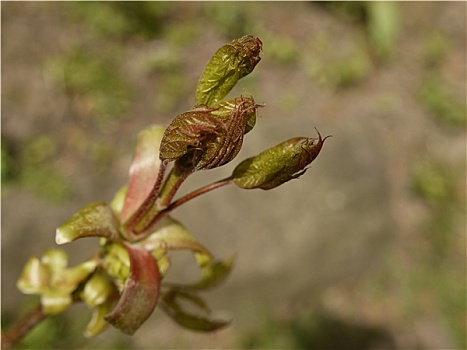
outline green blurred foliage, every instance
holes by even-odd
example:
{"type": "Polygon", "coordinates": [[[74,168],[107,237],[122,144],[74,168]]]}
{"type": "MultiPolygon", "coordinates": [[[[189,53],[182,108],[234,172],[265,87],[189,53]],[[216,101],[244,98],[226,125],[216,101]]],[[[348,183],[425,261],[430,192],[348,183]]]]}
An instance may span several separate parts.
{"type": "Polygon", "coordinates": [[[424,160],[416,163],[412,170],[412,188],[415,193],[436,207],[440,208],[451,203],[456,199],[455,192],[455,188],[452,170],[443,163],[434,161],[424,160]]]}
{"type": "Polygon", "coordinates": [[[299,61],[299,49],[294,41],[286,36],[267,28],[262,23],[256,23],[254,26],[253,31],[255,35],[259,36],[266,50],[269,61],[285,66],[291,66],[299,61]]]}
{"type": "Polygon", "coordinates": [[[111,52],[107,53],[101,52],[97,55],[88,50],[78,48],[60,56],[56,57],[48,61],[46,65],[51,75],[62,84],[78,105],[85,112],[91,112],[96,118],[101,128],[105,128],[123,116],[123,115],[129,108],[131,96],[131,90],[129,84],[124,80],[115,67],[118,66],[118,53],[111,52]]]}
{"type": "Polygon", "coordinates": [[[393,346],[393,341],[389,333],[384,330],[375,327],[356,324],[333,317],[329,315],[318,313],[311,313],[304,316],[294,317],[293,319],[283,320],[268,316],[262,325],[261,323],[256,330],[252,330],[243,336],[240,347],[247,349],[258,349],[262,348],[273,349],[360,349],[389,348],[393,346]]]}
{"type": "Polygon", "coordinates": [[[457,183],[459,180],[454,174],[462,173],[461,169],[454,170],[453,168],[440,161],[424,159],[415,163],[412,169],[411,182],[412,190],[421,198],[431,205],[432,213],[429,220],[426,224],[427,237],[430,243],[430,248],[428,252],[432,254],[437,260],[446,258],[448,253],[453,250],[452,244],[455,240],[454,224],[456,219],[461,212],[465,203],[459,194],[457,183]]]}
{"type": "Polygon", "coordinates": [[[250,5],[245,6],[245,3],[231,2],[207,2],[203,4],[205,15],[204,17],[209,19],[217,28],[220,32],[231,40],[241,37],[249,32],[251,28],[251,22],[248,13],[248,6],[250,5]]]}
{"type": "Polygon", "coordinates": [[[113,38],[126,38],[132,36],[146,40],[159,36],[163,31],[165,24],[165,20],[169,13],[171,6],[170,2],[133,1],[112,1],[106,2],[82,1],[68,3],[72,12],[76,17],[84,22],[95,34],[113,38]]]}
{"type": "Polygon", "coordinates": [[[2,189],[6,189],[10,186],[18,185],[39,195],[53,202],[60,202],[69,198],[71,194],[72,190],[71,184],[65,176],[61,174],[54,161],[58,152],[58,145],[52,137],[45,135],[39,135],[27,141],[22,145],[16,149],[13,142],[2,139],[2,153],[1,158],[2,164],[2,189]]]}
{"type": "Polygon", "coordinates": [[[386,62],[393,58],[394,54],[395,45],[399,35],[400,27],[400,14],[397,2],[385,1],[353,1],[349,2],[343,1],[326,1],[321,4],[329,9],[334,13],[344,20],[355,23],[363,23],[367,37],[367,40],[370,45],[370,49],[381,62],[386,62]]]}
{"type": "Polygon", "coordinates": [[[21,151],[19,162],[19,182],[21,186],[43,196],[43,197],[53,201],[62,201],[68,198],[71,194],[71,185],[66,177],[59,172],[55,165],[53,160],[57,153],[58,149],[58,145],[53,138],[45,135],[40,135],[25,143],[21,151]]]}
{"type": "Polygon", "coordinates": [[[427,34],[425,39],[423,56],[425,63],[428,67],[435,67],[439,65],[444,59],[448,53],[450,49],[450,45],[447,37],[443,33],[438,30],[434,30],[427,34]]]}
{"type": "Polygon", "coordinates": [[[438,74],[435,73],[428,76],[423,82],[419,90],[419,100],[431,113],[438,121],[447,126],[464,129],[466,124],[466,103],[455,97],[447,88],[438,74]]]}
{"type": "Polygon", "coordinates": [[[466,310],[465,297],[467,290],[465,284],[459,283],[459,279],[465,279],[465,271],[453,268],[452,264],[456,262],[462,263],[462,253],[459,249],[459,243],[466,241],[461,238],[464,233],[458,232],[460,220],[465,222],[466,201],[459,190],[459,182],[464,181],[459,174],[465,174],[465,170],[460,167],[456,169],[442,161],[430,159],[424,159],[415,163],[412,169],[411,182],[413,192],[430,205],[430,216],[421,226],[423,236],[420,241],[423,247],[420,267],[409,274],[410,288],[414,305],[416,305],[418,297],[428,289],[435,302],[436,307],[431,307],[439,312],[446,326],[462,349],[466,347],[465,328],[466,324],[465,319],[466,310]]]}
{"type": "Polygon", "coordinates": [[[7,183],[14,179],[14,161],[12,153],[11,147],[7,141],[2,137],[1,144],[1,176],[2,188],[7,183]]]}
{"type": "Polygon", "coordinates": [[[389,60],[393,57],[395,44],[398,36],[400,25],[400,17],[398,9],[398,3],[389,1],[370,1],[365,3],[366,10],[368,18],[367,28],[369,40],[374,51],[378,58],[384,62],[389,60]]]}
{"type": "Polygon", "coordinates": [[[57,340],[64,336],[64,333],[66,333],[66,329],[67,322],[63,322],[64,317],[48,317],[29,332],[24,338],[17,346],[18,349],[50,349],[56,346],[57,340]]]}
{"type": "Polygon", "coordinates": [[[347,52],[336,55],[337,50],[333,45],[330,37],[326,33],[322,32],[317,35],[312,43],[310,50],[307,56],[305,69],[309,76],[319,85],[333,89],[348,88],[353,86],[369,76],[372,70],[372,64],[363,42],[357,40],[347,52]]]}

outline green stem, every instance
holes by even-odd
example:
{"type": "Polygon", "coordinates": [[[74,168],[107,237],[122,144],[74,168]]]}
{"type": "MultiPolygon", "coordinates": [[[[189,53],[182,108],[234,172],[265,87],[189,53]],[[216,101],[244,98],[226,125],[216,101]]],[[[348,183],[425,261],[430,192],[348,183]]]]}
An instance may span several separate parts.
{"type": "Polygon", "coordinates": [[[35,308],[25,315],[19,320],[6,332],[2,334],[1,350],[9,349],[23,338],[27,333],[47,316],[47,315],[43,313],[42,307],[39,303],[35,308]]]}
{"type": "Polygon", "coordinates": [[[157,197],[143,215],[138,220],[132,228],[132,233],[139,235],[154,223],[157,217],[161,211],[168,207],[174,196],[181,185],[193,171],[191,169],[187,170],[179,168],[175,165],[171,170],[165,181],[159,191],[157,197]]]}

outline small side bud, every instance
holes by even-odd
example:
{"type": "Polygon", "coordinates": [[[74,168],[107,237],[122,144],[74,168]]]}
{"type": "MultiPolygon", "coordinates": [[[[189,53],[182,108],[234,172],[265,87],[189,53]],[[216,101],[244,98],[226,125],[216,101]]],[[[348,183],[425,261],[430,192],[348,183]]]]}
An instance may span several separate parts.
{"type": "Polygon", "coordinates": [[[245,189],[251,189],[260,188],[264,190],[269,190],[293,179],[297,178],[305,173],[309,164],[318,156],[324,142],[329,136],[322,138],[318,131],[319,138],[297,137],[290,139],[264,151],[257,156],[246,159],[235,168],[232,177],[233,182],[238,186],[245,189]]]}

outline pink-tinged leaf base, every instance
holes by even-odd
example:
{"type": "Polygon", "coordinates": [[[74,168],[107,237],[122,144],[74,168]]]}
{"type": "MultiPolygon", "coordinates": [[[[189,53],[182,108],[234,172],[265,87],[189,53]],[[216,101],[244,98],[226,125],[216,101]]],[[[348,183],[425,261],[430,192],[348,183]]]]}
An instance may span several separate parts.
{"type": "Polygon", "coordinates": [[[139,134],[132,164],[130,168],[130,175],[127,193],[122,211],[120,217],[122,223],[126,221],[136,211],[153,189],[158,179],[158,175],[161,162],[158,156],[160,143],[164,133],[165,128],[161,126],[152,126],[145,129],[139,134]]]}
{"type": "Polygon", "coordinates": [[[124,289],[118,302],[113,311],[106,316],[105,320],[126,334],[133,335],[152,313],[158,302],[160,291],[160,276],[157,264],[151,253],[143,249],[129,245],[125,245],[130,257],[130,273],[128,278],[125,283],[124,289]]]}

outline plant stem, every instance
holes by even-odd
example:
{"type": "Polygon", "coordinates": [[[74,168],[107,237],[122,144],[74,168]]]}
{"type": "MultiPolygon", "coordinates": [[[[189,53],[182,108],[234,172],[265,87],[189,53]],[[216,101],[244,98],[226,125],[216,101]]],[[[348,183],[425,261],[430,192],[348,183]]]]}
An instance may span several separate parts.
{"type": "Polygon", "coordinates": [[[182,170],[175,165],[171,170],[153,202],[139,219],[135,223],[132,229],[133,234],[141,235],[154,221],[161,211],[167,207],[173,198],[176,192],[189,175],[194,171],[190,170],[182,170]]]}
{"type": "Polygon", "coordinates": [[[173,202],[164,209],[160,211],[160,212],[155,218],[154,222],[159,220],[162,216],[167,214],[169,212],[191,200],[201,195],[223,186],[230,184],[232,182],[232,178],[228,177],[200,188],[184,196],[173,202]]]}
{"type": "Polygon", "coordinates": [[[44,319],[47,315],[43,313],[42,307],[39,303],[37,306],[19,320],[7,331],[2,335],[2,340],[1,349],[4,350],[9,349],[15,344],[23,337],[35,326],[44,319]]]}
{"type": "Polygon", "coordinates": [[[161,188],[159,192],[156,204],[159,209],[165,209],[169,205],[176,193],[179,188],[189,175],[193,173],[193,169],[181,169],[175,164],[161,188]]]}

